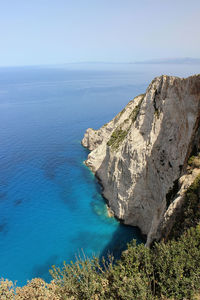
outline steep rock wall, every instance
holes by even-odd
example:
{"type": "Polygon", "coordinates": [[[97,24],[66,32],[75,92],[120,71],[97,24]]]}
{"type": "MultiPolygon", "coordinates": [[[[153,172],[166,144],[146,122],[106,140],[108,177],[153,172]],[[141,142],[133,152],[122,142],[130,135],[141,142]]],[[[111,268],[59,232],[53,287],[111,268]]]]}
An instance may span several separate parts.
{"type": "Polygon", "coordinates": [[[175,181],[183,174],[185,165],[197,139],[197,133],[199,128],[200,106],[200,75],[196,75],[185,79],[176,77],[164,76],[155,78],[148,87],[145,95],[141,95],[130,101],[126,107],[111,121],[98,130],[88,129],[82,141],[83,146],[88,148],[91,152],[85,162],[97,176],[100,179],[103,186],[103,194],[115,216],[123,221],[127,224],[139,227],[143,233],[147,235],[147,244],[150,244],[153,239],[157,238],[159,225],[163,221],[163,217],[166,211],[166,196],[172,188],[175,181]]]}

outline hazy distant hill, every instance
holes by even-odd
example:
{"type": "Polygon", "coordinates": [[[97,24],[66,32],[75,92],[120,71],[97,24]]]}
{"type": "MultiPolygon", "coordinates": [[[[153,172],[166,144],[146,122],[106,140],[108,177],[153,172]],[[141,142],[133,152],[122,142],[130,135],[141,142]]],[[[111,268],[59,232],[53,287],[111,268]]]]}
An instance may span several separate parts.
{"type": "Polygon", "coordinates": [[[191,58],[188,57],[184,58],[177,58],[161,59],[154,59],[145,61],[141,61],[135,62],[133,63],[140,64],[200,64],[200,58],[191,58]]]}

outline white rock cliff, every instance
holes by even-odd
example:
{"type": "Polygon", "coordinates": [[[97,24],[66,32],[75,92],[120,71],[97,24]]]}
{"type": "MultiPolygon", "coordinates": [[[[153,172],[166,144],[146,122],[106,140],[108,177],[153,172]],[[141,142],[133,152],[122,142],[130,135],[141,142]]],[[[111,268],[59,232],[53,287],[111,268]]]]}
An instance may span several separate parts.
{"type": "Polygon", "coordinates": [[[200,112],[200,75],[195,75],[185,79],[176,77],[166,76],[156,77],[149,86],[145,94],[138,96],[134,99],[111,121],[98,130],[88,128],[82,141],[82,145],[91,151],[85,163],[87,164],[100,180],[103,187],[103,195],[108,201],[108,205],[116,217],[122,220],[127,224],[139,227],[143,234],[147,235],[147,244],[150,244],[153,239],[158,238],[159,227],[162,222],[167,209],[166,202],[166,196],[173,187],[174,182],[182,176],[189,156],[196,143],[199,126],[200,112]]]}

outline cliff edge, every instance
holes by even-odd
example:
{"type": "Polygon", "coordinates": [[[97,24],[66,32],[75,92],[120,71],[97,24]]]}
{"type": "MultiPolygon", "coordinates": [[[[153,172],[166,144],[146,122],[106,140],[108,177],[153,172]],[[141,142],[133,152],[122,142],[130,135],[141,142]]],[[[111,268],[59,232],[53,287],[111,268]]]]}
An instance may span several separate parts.
{"type": "Polygon", "coordinates": [[[112,120],[98,130],[87,129],[81,144],[91,151],[85,163],[96,175],[101,181],[103,188],[103,194],[115,216],[127,224],[139,227],[143,234],[147,235],[147,244],[160,237],[165,218],[169,214],[169,198],[176,197],[178,181],[186,172],[187,161],[191,154],[198,152],[199,147],[200,125],[200,75],[191,76],[185,79],[163,75],[154,79],[147,89],[145,94],[138,96],[128,103],[126,107],[112,120]]]}

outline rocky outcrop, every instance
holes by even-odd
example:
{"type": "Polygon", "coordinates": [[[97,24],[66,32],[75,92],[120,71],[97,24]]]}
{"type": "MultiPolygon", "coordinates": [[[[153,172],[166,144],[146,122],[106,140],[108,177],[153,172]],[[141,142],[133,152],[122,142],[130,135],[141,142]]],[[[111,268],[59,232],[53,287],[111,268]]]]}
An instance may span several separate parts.
{"type": "Polygon", "coordinates": [[[108,200],[108,204],[116,217],[124,221],[125,224],[137,226],[141,229],[142,233],[147,235],[147,244],[157,237],[167,209],[167,203],[166,199],[173,188],[175,182],[183,175],[187,161],[192,151],[198,147],[199,141],[200,97],[200,75],[196,75],[185,79],[176,77],[164,76],[158,77],[154,79],[147,89],[146,93],[135,98],[111,121],[98,130],[88,129],[82,141],[83,146],[91,150],[85,163],[97,176],[100,180],[103,186],[103,195],[108,200]]]}
{"type": "MultiPolygon", "coordinates": [[[[176,223],[179,218],[181,213],[182,213],[182,208],[184,204],[185,200],[186,193],[191,186],[194,182],[197,177],[200,176],[200,169],[199,167],[191,170],[191,167],[183,176],[182,175],[178,181],[178,187],[179,187],[178,191],[175,195],[172,200],[173,200],[169,205],[169,206],[166,210],[157,230],[156,240],[162,239],[167,240],[172,228],[176,223]]],[[[150,236],[149,239],[151,241],[150,236]]]]}

